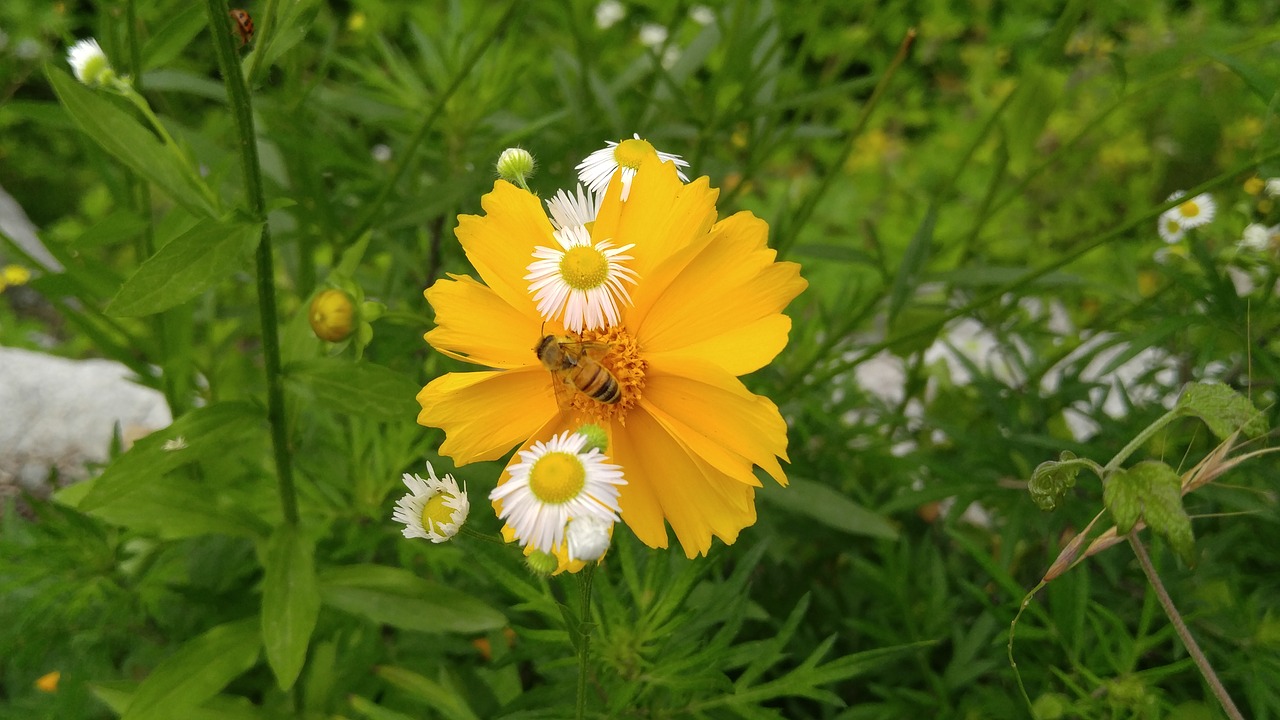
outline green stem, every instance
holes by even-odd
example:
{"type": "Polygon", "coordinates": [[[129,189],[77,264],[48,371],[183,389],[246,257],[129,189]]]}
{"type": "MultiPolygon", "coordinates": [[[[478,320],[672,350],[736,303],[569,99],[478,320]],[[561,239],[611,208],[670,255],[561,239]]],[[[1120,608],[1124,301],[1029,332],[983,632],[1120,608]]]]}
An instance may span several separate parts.
{"type": "Polygon", "coordinates": [[[383,206],[387,202],[395,188],[407,173],[413,161],[413,156],[449,100],[460,87],[482,55],[507,25],[517,9],[523,4],[520,0],[513,0],[497,23],[464,60],[459,70],[447,88],[438,96],[435,104],[398,156],[399,161],[391,176],[368,206],[363,216],[357,224],[347,235],[344,245],[350,245],[372,227],[383,206]]]}
{"type": "Polygon", "coordinates": [[[593,576],[596,568],[596,563],[592,562],[587,564],[579,577],[580,581],[580,592],[581,618],[579,626],[575,631],[578,635],[578,675],[576,712],[575,717],[579,720],[585,719],[586,697],[588,675],[590,638],[593,627],[591,616],[592,611],[591,598],[593,576]]]}
{"type": "Polygon", "coordinates": [[[1173,421],[1185,415],[1184,411],[1178,407],[1162,416],[1145,428],[1118,452],[1102,469],[1100,476],[1104,478],[1119,467],[1130,455],[1136,451],[1152,437],[1173,421]]]}
{"type": "Polygon", "coordinates": [[[1207,658],[1191,634],[1159,577],[1144,546],[1135,531],[1128,535],[1129,542],[1149,582],[1154,590],[1161,605],[1179,637],[1222,707],[1227,716],[1233,720],[1244,720],[1242,715],[1213,669],[1207,658]]]}
{"type": "Polygon", "coordinates": [[[229,7],[226,0],[206,0],[209,22],[220,67],[238,131],[246,200],[250,216],[263,223],[261,238],[256,251],[257,284],[267,387],[268,413],[282,510],[285,522],[296,525],[298,518],[297,502],[288,444],[279,341],[272,247],[269,225],[266,221],[266,205],[256,141],[250,96],[236,55],[228,22],[229,7]]]}
{"type": "Polygon", "coordinates": [[[256,38],[250,66],[246,75],[247,81],[251,86],[256,83],[259,70],[275,32],[276,17],[278,9],[278,0],[268,0],[265,10],[260,16],[256,33],[256,38]]]}

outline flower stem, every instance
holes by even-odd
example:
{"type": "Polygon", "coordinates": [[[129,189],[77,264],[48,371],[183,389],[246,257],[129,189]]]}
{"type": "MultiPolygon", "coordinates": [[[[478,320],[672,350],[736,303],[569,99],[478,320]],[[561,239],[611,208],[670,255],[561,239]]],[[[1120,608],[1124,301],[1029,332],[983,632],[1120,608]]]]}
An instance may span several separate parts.
{"type": "Polygon", "coordinates": [[[288,445],[276,307],[272,246],[269,225],[266,221],[266,206],[256,141],[250,96],[232,43],[227,0],[206,0],[210,29],[229,101],[234,113],[238,133],[246,199],[250,216],[263,223],[261,238],[256,251],[258,295],[267,386],[268,413],[283,516],[287,523],[296,525],[298,518],[297,502],[288,445]]]}
{"type": "Polygon", "coordinates": [[[1243,720],[1243,716],[1238,709],[1218,677],[1201,649],[1195,641],[1159,577],[1144,546],[1135,532],[1131,532],[1127,538],[1149,582],[1153,588],[1162,607],[1182,642],[1229,718],[1233,720],[1243,720]]]}
{"type": "Polygon", "coordinates": [[[580,587],[581,617],[579,625],[575,631],[578,635],[578,676],[576,710],[575,717],[579,720],[585,719],[587,679],[588,675],[590,638],[593,628],[591,613],[591,597],[593,576],[596,568],[596,563],[588,563],[579,577],[580,587]]]}

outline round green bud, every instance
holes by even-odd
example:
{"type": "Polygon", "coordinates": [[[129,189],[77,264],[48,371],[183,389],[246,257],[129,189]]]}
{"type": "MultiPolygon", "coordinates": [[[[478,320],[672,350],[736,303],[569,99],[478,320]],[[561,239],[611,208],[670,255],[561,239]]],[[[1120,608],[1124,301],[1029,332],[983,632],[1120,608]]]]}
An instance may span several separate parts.
{"type": "Polygon", "coordinates": [[[498,175],[509,182],[522,186],[527,179],[532,176],[536,165],[534,158],[529,152],[521,148],[516,147],[503,150],[496,164],[498,175]]]}

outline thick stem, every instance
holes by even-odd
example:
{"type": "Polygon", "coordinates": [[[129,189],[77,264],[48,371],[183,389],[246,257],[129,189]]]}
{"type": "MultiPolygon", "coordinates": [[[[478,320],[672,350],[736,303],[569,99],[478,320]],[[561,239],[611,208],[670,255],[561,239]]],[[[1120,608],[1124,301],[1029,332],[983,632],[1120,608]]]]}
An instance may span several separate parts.
{"type": "Polygon", "coordinates": [[[206,0],[210,27],[221,72],[235,119],[239,138],[242,171],[249,214],[256,220],[263,222],[261,238],[257,250],[257,284],[267,389],[268,411],[282,511],[286,522],[296,525],[298,518],[297,502],[288,444],[274,282],[273,254],[269,226],[266,222],[266,206],[256,141],[250,96],[234,49],[229,23],[229,8],[226,0],[206,0]]]}
{"type": "Polygon", "coordinates": [[[578,675],[576,713],[577,720],[585,719],[586,694],[588,679],[590,637],[593,629],[591,614],[591,596],[593,576],[596,568],[596,563],[587,563],[580,576],[580,588],[581,618],[579,627],[574,630],[578,635],[578,675]]]}
{"type": "Polygon", "coordinates": [[[1159,577],[1144,546],[1135,531],[1128,536],[1129,542],[1149,582],[1153,588],[1161,605],[1179,637],[1220,703],[1227,716],[1233,720],[1245,720],[1218,677],[1203,652],[1195,641],[1159,577]]]}

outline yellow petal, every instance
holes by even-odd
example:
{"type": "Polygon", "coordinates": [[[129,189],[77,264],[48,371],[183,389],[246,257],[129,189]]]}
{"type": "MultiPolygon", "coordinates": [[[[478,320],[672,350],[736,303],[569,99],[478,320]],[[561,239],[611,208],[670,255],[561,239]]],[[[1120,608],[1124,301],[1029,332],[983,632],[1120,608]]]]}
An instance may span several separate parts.
{"type": "Polygon", "coordinates": [[[762,319],[778,315],[791,300],[807,287],[796,263],[774,263],[776,253],[765,245],[767,225],[761,220],[744,211],[718,223],[712,231],[712,238],[663,290],[638,326],[638,339],[647,352],[660,353],[681,348],[729,333],[739,333],[722,343],[730,352],[718,358],[713,356],[706,358],[739,374],[765,366],[785,345],[789,324],[777,321],[758,323],[762,319]],[[734,346],[758,345],[747,357],[733,355],[734,346]],[[758,332],[740,333],[747,326],[758,332]]]}
{"type": "Polygon", "coordinates": [[[648,361],[671,362],[696,362],[713,364],[736,376],[754,372],[772,361],[787,344],[791,321],[786,315],[774,314],[729,331],[703,338],[695,338],[693,342],[675,349],[659,352],[646,352],[645,356],[648,361]]]}
{"type": "Polygon", "coordinates": [[[525,441],[559,412],[549,374],[541,367],[491,372],[449,373],[430,382],[416,397],[422,409],[418,417],[419,424],[444,429],[447,438],[440,447],[440,453],[449,457],[459,466],[476,461],[497,459],[516,445],[525,441]]]}
{"type": "MultiPolygon", "coordinates": [[[[626,439],[617,441],[614,446],[628,482],[624,491],[633,483],[647,487],[659,501],[662,511],[688,557],[707,554],[713,535],[730,544],[735,541],[741,529],[755,523],[754,489],[723,474],[691,455],[648,413],[639,408],[629,414],[625,431],[626,439]]],[[[625,507],[621,516],[635,531],[633,520],[625,507]]],[[[648,543],[639,531],[636,535],[648,543]]]]}
{"type": "MultiPolygon", "coordinates": [[[[752,394],[732,375],[712,365],[688,361],[670,362],[656,358],[650,362],[643,399],[688,428],[694,428],[707,439],[761,467],[780,484],[786,485],[786,476],[776,458],[787,459],[786,448],[787,443],[786,424],[774,404],[766,398],[752,394]]],[[[691,438],[688,442],[706,461],[717,464],[717,456],[699,451],[704,445],[691,438]]]]}
{"type": "Polygon", "coordinates": [[[644,471],[642,451],[637,447],[629,426],[624,428],[615,423],[611,423],[608,453],[618,465],[622,467],[627,484],[620,487],[619,501],[622,519],[639,539],[651,548],[668,548],[668,538],[664,522],[662,507],[655,493],[655,488],[644,471]]]}
{"type": "Polygon", "coordinates": [[[518,312],[528,316],[536,323],[541,321],[532,294],[528,292],[528,281],[524,280],[528,265],[534,261],[533,253],[536,246],[559,247],[553,236],[553,228],[537,197],[502,180],[495,182],[494,190],[482,197],[481,203],[486,215],[460,215],[455,233],[468,257],[483,281],[518,312]]]}
{"type": "Polygon", "coordinates": [[[426,340],[439,351],[449,356],[494,368],[508,368],[538,366],[538,361],[533,349],[540,337],[540,325],[528,316],[516,310],[493,290],[468,276],[450,275],[450,279],[440,279],[424,293],[435,312],[436,327],[425,335],[426,340]]]}

